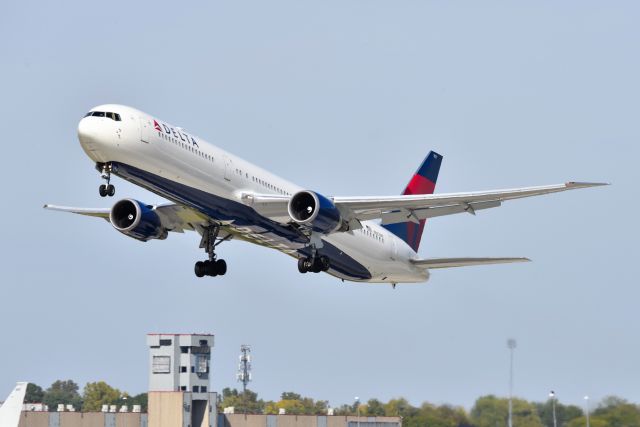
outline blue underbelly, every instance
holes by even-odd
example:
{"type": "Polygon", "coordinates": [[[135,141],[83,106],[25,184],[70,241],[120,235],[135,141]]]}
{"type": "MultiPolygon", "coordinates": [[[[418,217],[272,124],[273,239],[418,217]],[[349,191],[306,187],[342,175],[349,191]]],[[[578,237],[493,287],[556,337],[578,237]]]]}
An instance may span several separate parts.
{"type": "MultiPolygon", "coordinates": [[[[252,233],[261,235],[263,239],[268,241],[269,246],[281,245],[292,251],[296,252],[297,256],[309,256],[312,252],[307,246],[309,239],[293,227],[275,222],[259,214],[252,208],[241,203],[205,192],[156,175],[123,163],[112,162],[112,169],[113,173],[126,180],[149,190],[179,204],[185,205],[198,211],[217,221],[226,222],[231,222],[230,226],[239,229],[249,229],[252,233]]],[[[333,245],[325,241],[323,248],[319,249],[319,253],[330,258],[331,262],[331,273],[339,277],[343,277],[353,280],[367,280],[371,278],[371,274],[365,267],[333,245]]]]}

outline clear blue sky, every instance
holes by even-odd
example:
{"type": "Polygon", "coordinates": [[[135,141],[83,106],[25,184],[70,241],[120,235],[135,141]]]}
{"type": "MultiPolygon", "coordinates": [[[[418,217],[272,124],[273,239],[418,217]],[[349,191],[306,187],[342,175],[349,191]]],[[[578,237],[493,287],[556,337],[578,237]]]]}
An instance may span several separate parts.
{"type": "MultiPolygon", "coordinates": [[[[338,405],[354,398],[406,396],[414,405],[426,400],[470,406],[483,393],[508,394],[508,336],[517,338],[515,394],[542,401],[553,388],[561,401],[582,404],[582,397],[617,394],[640,403],[637,249],[640,112],[640,5],[631,1],[446,2],[369,0],[309,2],[293,0],[206,2],[177,8],[175,2],[8,2],[0,16],[0,111],[4,161],[1,169],[0,323],[3,333],[0,351],[0,390],[10,391],[15,381],[28,380],[46,387],[55,380],[71,378],[80,383],[101,380],[133,394],[147,390],[147,332],[211,332],[217,336],[213,360],[213,388],[233,387],[239,345],[246,342],[254,347],[254,388],[264,399],[277,399],[282,391],[294,391],[338,405]],[[76,123],[90,107],[109,102],[131,105],[165,119],[286,178],[328,195],[398,194],[430,148],[445,155],[436,192],[475,190],[586,180],[614,182],[614,186],[512,202],[477,215],[433,219],[426,227],[421,256],[529,256],[531,264],[436,271],[427,285],[387,286],[344,284],[327,275],[300,275],[293,260],[279,253],[237,241],[219,247],[230,271],[223,279],[198,280],[192,273],[193,262],[204,257],[195,234],[173,235],[168,239],[144,244],[122,236],[102,221],[42,210],[44,202],[101,208],[114,202],[97,196],[98,175],[77,142],[76,123]]],[[[117,195],[156,204],[160,198],[116,179],[117,195]]]]}

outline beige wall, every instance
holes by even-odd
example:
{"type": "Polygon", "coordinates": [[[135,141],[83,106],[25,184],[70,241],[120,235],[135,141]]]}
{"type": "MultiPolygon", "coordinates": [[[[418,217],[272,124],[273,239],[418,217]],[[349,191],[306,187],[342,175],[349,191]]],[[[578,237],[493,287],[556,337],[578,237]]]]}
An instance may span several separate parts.
{"type": "MultiPolygon", "coordinates": [[[[116,427],[139,427],[141,424],[141,413],[117,413],[116,416],[116,427]]],[[[98,427],[104,427],[102,425],[98,427]]],[[[64,425],[60,427],[65,427],[64,425]]],[[[87,427],[86,425],[82,427],[87,427]]]]}
{"type": "Polygon", "coordinates": [[[49,427],[49,412],[22,412],[19,423],[19,427],[49,427]]]}
{"type": "Polygon", "coordinates": [[[300,416],[292,415],[277,415],[277,427],[317,427],[317,416],[310,416],[298,415],[300,416]]]}
{"type": "Polygon", "coordinates": [[[148,392],[148,427],[183,427],[183,392],[148,392]]]}
{"type": "MultiPolygon", "coordinates": [[[[59,413],[60,427],[105,427],[105,414],[98,412],[93,413],[65,412],[59,413]]],[[[50,413],[46,412],[23,412],[20,420],[19,427],[49,427],[49,421],[50,413]]],[[[119,413],[115,414],[116,422],[116,427],[140,427],[141,423],[141,413],[119,413]]],[[[55,413],[51,413],[57,416],[59,415],[55,413]]]]}

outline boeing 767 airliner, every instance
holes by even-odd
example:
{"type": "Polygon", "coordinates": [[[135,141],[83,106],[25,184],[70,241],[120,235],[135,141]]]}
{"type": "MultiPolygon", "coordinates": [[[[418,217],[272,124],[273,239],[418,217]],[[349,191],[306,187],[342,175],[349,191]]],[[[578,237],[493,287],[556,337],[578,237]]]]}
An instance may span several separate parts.
{"type": "Polygon", "coordinates": [[[572,182],[562,184],[502,190],[443,194],[433,194],[443,156],[431,150],[400,196],[328,197],[316,191],[302,188],[223,150],[184,130],[131,107],[119,105],[102,105],[92,109],[78,123],[78,137],[81,145],[106,182],[98,188],[101,196],[112,196],[116,193],[110,177],[116,175],[167,199],[173,203],[154,206],[129,198],[116,202],[111,209],[74,208],[50,205],[44,208],[103,218],[121,233],[141,241],[166,238],[169,232],[195,231],[201,235],[200,247],[208,253],[208,259],[194,264],[197,277],[224,275],[227,270],[226,262],[217,257],[216,249],[219,244],[232,239],[242,240],[276,249],[295,258],[300,272],[325,272],[344,280],[374,283],[424,282],[429,279],[429,269],[527,261],[527,258],[459,258],[421,259],[417,254],[426,218],[476,211],[500,206],[503,201],[604,184],[572,182]]]}

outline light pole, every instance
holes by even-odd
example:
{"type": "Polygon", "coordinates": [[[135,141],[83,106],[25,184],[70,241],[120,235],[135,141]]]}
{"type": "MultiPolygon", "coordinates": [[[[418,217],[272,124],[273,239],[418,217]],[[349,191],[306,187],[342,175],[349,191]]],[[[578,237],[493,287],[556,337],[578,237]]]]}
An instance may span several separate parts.
{"type": "Polygon", "coordinates": [[[586,416],[586,427],[590,427],[589,410],[589,397],[588,395],[584,397],[585,401],[586,411],[585,410],[586,416]]]}
{"type": "Polygon", "coordinates": [[[510,351],[510,367],[509,390],[508,413],[508,427],[513,427],[512,420],[512,405],[513,383],[513,361],[514,351],[517,345],[516,340],[514,339],[507,339],[507,345],[510,351]]]}
{"type": "Polygon", "coordinates": [[[360,427],[360,412],[359,397],[356,396],[355,398],[355,402],[357,411],[357,427],[360,427]]]}
{"type": "Polygon", "coordinates": [[[555,393],[552,389],[549,394],[550,399],[551,397],[552,405],[553,423],[553,427],[557,427],[556,411],[555,398],[555,393]]]}

